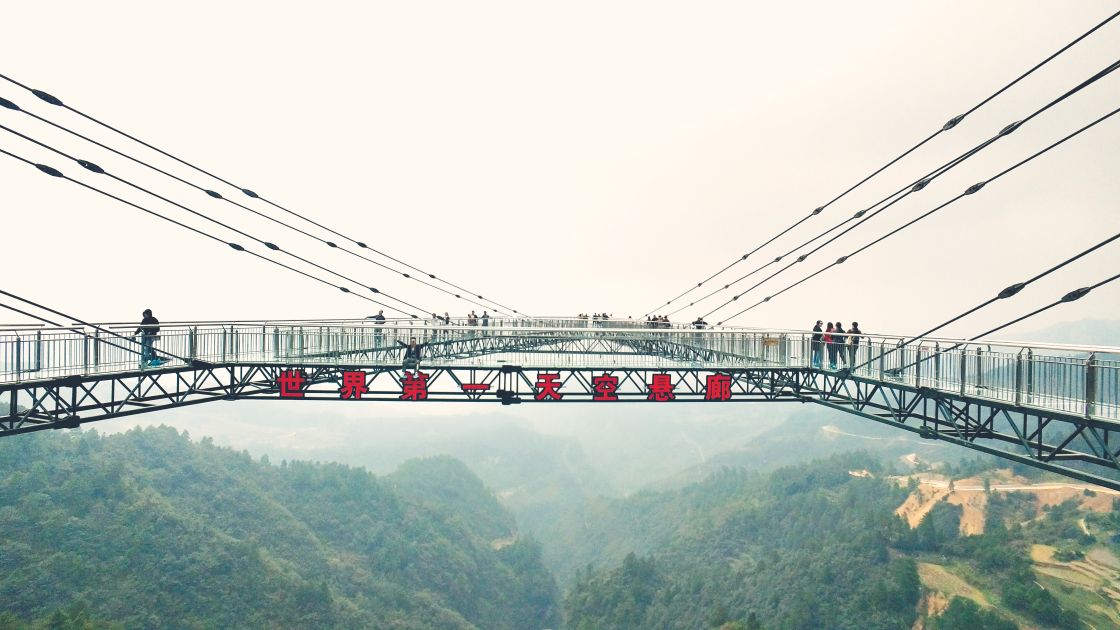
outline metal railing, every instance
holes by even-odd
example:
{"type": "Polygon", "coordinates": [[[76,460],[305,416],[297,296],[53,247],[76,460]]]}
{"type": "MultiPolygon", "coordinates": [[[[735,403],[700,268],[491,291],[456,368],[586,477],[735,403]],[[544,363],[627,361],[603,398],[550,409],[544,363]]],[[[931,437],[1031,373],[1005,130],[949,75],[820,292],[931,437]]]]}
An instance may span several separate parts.
{"type": "MultiPolygon", "coordinates": [[[[179,322],[163,324],[155,346],[158,357],[173,358],[164,365],[171,369],[193,360],[222,364],[244,363],[290,365],[400,365],[402,347],[412,338],[427,344],[423,357],[427,364],[494,366],[508,364],[538,367],[653,368],[691,367],[726,369],[755,366],[830,369],[830,346],[812,342],[812,332],[721,327],[698,329],[679,324],[652,328],[643,320],[597,320],[558,318],[489,319],[486,326],[460,318],[450,320],[334,320],[230,322],[179,322]],[[814,362],[814,347],[820,349],[820,366],[814,362]]],[[[834,348],[837,368],[856,366],[854,376],[1089,417],[1120,420],[1120,348],[1034,344],[1000,341],[966,342],[949,339],[928,339],[902,346],[903,336],[862,335],[854,346],[846,334],[834,348]]],[[[140,366],[140,340],[134,324],[101,324],[98,329],[41,327],[0,330],[0,386],[72,376],[87,376],[153,369],[140,366]]]]}

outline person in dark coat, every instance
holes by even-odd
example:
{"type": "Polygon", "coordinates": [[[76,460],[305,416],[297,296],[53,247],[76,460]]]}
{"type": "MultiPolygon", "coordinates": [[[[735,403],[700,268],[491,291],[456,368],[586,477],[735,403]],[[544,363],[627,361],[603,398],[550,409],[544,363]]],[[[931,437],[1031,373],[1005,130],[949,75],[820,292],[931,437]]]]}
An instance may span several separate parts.
{"type": "Polygon", "coordinates": [[[416,337],[411,337],[409,345],[399,340],[396,343],[404,348],[403,355],[403,365],[404,369],[417,369],[422,356],[422,350],[427,344],[418,344],[416,337]]]}
{"type": "Polygon", "coordinates": [[[813,333],[811,339],[811,363],[813,367],[820,368],[823,358],[822,321],[818,319],[813,329],[813,333]]]}
{"type": "Polygon", "coordinates": [[[157,366],[163,362],[155,357],[154,344],[160,331],[159,320],[154,317],[151,309],[147,309],[142,312],[143,318],[134,334],[141,335],[141,352],[140,367],[157,366]]]}
{"type": "Polygon", "coordinates": [[[836,348],[836,358],[833,359],[833,369],[836,369],[838,361],[847,364],[848,358],[846,347],[847,337],[840,321],[837,321],[833,331],[833,342],[836,348]]]}
{"type": "Polygon", "coordinates": [[[848,350],[849,354],[849,366],[854,367],[856,364],[857,354],[861,338],[862,332],[859,328],[858,322],[853,322],[847,333],[850,335],[848,350]]]}
{"type": "MultiPolygon", "coordinates": [[[[383,310],[380,310],[376,315],[368,316],[366,319],[372,320],[375,325],[380,327],[384,325],[386,320],[383,310]]],[[[383,333],[381,328],[376,328],[374,334],[376,347],[381,347],[382,345],[383,333]]]]}

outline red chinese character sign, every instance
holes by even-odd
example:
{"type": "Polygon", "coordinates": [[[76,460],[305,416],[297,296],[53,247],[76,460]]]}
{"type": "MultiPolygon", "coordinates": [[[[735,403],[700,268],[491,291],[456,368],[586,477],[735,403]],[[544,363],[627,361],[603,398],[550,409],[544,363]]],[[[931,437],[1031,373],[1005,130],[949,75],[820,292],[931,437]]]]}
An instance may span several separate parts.
{"type": "Polygon", "coordinates": [[[280,398],[304,398],[304,386],[306,381],[306,377],[304,371],[300,369],[289,369],[282,370],[276,380],[279,391],[280,398]]]}
{"type": "Polygon", "coordinates": [[[537,378],[535,400],[542,401],[546,399],[561,400],[563,396],[559,391],[562,384],[558,382],[560,377],[559,373],[539,373],[537,378]]]}
{"type": "Polygon", "coordinates": [[[731,379],[730,375],[724,374],[714,374],[706,376],[705,401],[727,401],[731,399],[731,379]]]}
{"type": "Polygon", "coordinates": [[[402,393],[400,400],[416,401],[428,399],[428,391],[427,382],[429,375],[418,370],[414,373],[406,370],[404,373],[404,377],[401,381],[402,385],[402,393]]]}
{"type": "Polygon", "coordinates": [[[674,386],[671,380],[671,374],[652,374],[652,380],[649,384],[649,393],[646,400],[658,402],[675,401],[674,386]]]}
{"type": "Polygon", "coordinates": [[[593,377],[592,382],[595,392],[592,401],[615,401],[619,400],[617,393],[619,381],[618,377],[612,376],[606,373],[599,376],[593,377]]]}
{"type": "Polygon", "coordinates": [[[341,399],[361,399],[362,394],[369,392],[366,382],[366,372],[362,371],[343,371],[342,376],[342,384],[339,390],[341,399]]]}

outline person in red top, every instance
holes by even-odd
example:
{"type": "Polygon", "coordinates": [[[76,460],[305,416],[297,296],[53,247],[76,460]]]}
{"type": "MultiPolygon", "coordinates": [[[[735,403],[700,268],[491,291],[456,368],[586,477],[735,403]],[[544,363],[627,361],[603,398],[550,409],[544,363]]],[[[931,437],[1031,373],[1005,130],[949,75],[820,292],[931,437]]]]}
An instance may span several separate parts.
{"type": "Polygon", "coordinates": [[[835,329],[833,323],[829,322],[827,326],[822,340],[825,344],[828,354],[830,369],[836,370],[837,358],[837,347],[834,341],[833,333],[835,329]]]}

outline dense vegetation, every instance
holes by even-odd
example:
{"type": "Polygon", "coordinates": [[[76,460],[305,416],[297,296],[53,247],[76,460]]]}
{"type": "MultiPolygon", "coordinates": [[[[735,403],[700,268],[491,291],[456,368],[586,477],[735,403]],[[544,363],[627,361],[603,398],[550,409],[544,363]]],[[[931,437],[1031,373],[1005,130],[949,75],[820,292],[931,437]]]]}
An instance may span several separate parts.
{"type": "Polygon", "coordinates": [[[815,464],[782,469],[764,477],[730,469],[699,484],[666,495],[659,507],[678,528],[662,547],[646,558],[630,554],[614,569],[581,571],[565,602],[569,627],[579,630],[598,628],[643,628],[688,629],[752,623],[775,628],[846,628],[867,630],[910,627],[914,620],[921,588],[915,563],[907,558],[892,559],[888,548],[908,534],[905,525],[891,513],[905,496],[905,491],[882,480],[851,477],[849,470],[877,467],[864,456],[839,456],[815,464]]]}
{"type": "Polygon", "coordinates": [[[534,542],[515,539],[513,519],[463,466],[443,459],[414,463],[386,482],[362,470],[339,465],[284,462],[276,466],[160,427],[106,438],[93,432],[27,435],[0,441],[0,597],[6,612],[0,623],[10,626],[37,620],[56,627],[239,628],[265,627],[494,628],[546,627],[558,624],[557,590],[534,542]]]}
{"type": "MultiPolygon", "coordinates": [[[[1075,599],[1047,587],[1029,561],[1031,543],[1053,545],[1057,561],[1077,559],[1120,529],[1118,512],[1085,515],[1075,500],[1042,509],[1028,493],[989,493],[985,535],[959,537],[960,506],[938,502],[914,530],[893,514],[910,491],[888,478],[878,454],[854,453],[765,473],[727,467],[698,483],[616,499],[596,498],[558,516],[549,528],[566,590],[561,620],[560,595],[537,542],[519,534],[513,518],[468,466],[448,456],[413,459],[383,478],[343,465],[285,461],[277,465],[160,427],[105,438],[92,431],[39,434],[0,441],[0,596],[0,629],[96,630],[139,627],[209,628],[242,627],[510,628],[754,630],[784,628],[910,628],[919,614],[919,562],[945,566],[982,590],[995,609],[955,596],[942,615],[925,621],[928,630],[1084,627],[1075,599]],[[1101,538],[1087,535],[1085,520],[1101,538]]],[[[956,475],[986,474],[992,462],[965,459],[949,466],[956,475]]]]}
{"type": "MultiPolygon", "coordinates": [[[[953,598],[944,614],[929,621],[926,627],[939,630],[1011,629],[1020,621],[1032,627],[1071,629],[1085,628],[1076,604],[1061,600],[1053,589],[1042,587],[1030,561],[1031,544],[1053,545],[1058,561],[1080,558],[1090,545],[1116,542],[1084,533],[1081,518],[1105,534],[1120,530],[1120,517],[1115,513],[1085,516],[1076,499],[1042,509],[1044,517],[1036,518],[1037,500],[1029,493],[989,493],[986,533],[960,537],[961,507],[939,501],[914,530],[893,514],[908,492],[888,481],[849,475],[852,469],[876,470],[875,460],[859,455],[847,455],[762,475],[732,469],[674,492],[643,494],[614,503],[586,527],[597,534],[585,555],[616,556],[607,566],[589,566],[579,571],[564,603],[568,624],[572,629],[653,627],[690,629],[755,626],[769,628],[908,628],[915,622],[921,590],[916,561],[951,565],[984,591],[997,608],[981,608],[968,599],[953,598]]],[[[985,469],[975,461],[961,463],[971,473],[985,469]]]]}

